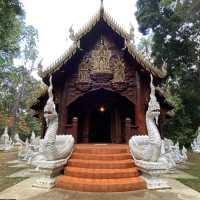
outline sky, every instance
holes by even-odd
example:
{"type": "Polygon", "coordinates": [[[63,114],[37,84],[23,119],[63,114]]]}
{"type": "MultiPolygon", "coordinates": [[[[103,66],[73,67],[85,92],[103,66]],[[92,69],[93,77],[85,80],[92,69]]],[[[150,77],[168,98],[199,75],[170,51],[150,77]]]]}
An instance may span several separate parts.
{"type": "MultiPolygon", "coordinates": [[[[53,62],[63,54],[71,44],[71,40],[69,38],[69,28],[72,24],[75,32],[76,32],[85,24],[89,21],[92,16],[96,13],[100,6],[100,0],[21,0],[25,10],[26,14],[26,25],[32,25],[38,30],[39,36],[39,42],[38,46],[39,54],[39,59],[37,60],[43,59],[43,65],[45,69],[53,62]]],[[[135,36],[136,44],[141,35],[138,31],[138,27],[136,19],[134,14],[136,10],[136,5],[135,7],[136,0],[104,0],[104,8],[125,30],[129,32],[130,27],[130,23],[132,23],[135,29],[135,36]]]]}

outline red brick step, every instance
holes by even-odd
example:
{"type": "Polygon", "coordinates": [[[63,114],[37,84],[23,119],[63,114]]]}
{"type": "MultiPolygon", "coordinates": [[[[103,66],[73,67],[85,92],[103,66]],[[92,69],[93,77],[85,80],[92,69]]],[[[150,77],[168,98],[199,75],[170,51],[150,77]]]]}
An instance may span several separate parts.
{"type": "Polygon", "coordinates": [[[112,179],[96,179],[80,178],[68,176],[61,176],[57,178],[56,182],[56,186],[67,190],[81,191],[86,192],[119,192],[132,191],[145,188],[145,183],[143,179],[139,177],[112,179]]]}
{"type": "Polygon", "coordinates": [[[110,179],[117,178],[126,178],[135,177],[139,175],[138,169],[136,168],[115,169],[94,169],[84,168],[70,167],[66,167],[64,171],[65,176],[66,175],[69,175],[73,177],[87,178],[96,179],[106,179],[106,178],[110,179]]]}
{"type": "Polygon", "coordinates": [[[131,157],[129,150],[128,145],[116,144],[98,145],[92,144],[77,144],[71,157],[68,161],[67,165],[64,169],[64,175],[57,177],[56,182],[56,187],[57,187],[69,190],[91,192],[121,192],[137,190],[146,188],[146,185],[144,181],[139,175],[140,174],[131,157]]]}
{"type": "Polygon", "coordinates": [[[78,153],[75,152],[73,153],[71,158],[74,159],[92,160],[117,160],[132,159],[131,155],[130,153],[126,153],[110,154],[94,154],[78,153]]]}
{"type": "Polygon", "coordinates": [[[108,160],[110,161],[104,160],[90,160],[74,159],[70,159],[68,162],[68,166],[83,168],[87,168],[102,169],[116,169],[127,168],[134,167],[134,163],[133,160],[129,159],[125,160],[108,160]]]}
{"type": "Polygon", "coordinates": [[[124,145],[120,145],[120,143],[119,146],[117,146],[112,144],[104,145],[98,145],[92,144],[94,145],[80,145],[75,147],[75,152],[78,153],[95,154],[114,154],[125,153],[129,153],[128,146],[124,145]]]}

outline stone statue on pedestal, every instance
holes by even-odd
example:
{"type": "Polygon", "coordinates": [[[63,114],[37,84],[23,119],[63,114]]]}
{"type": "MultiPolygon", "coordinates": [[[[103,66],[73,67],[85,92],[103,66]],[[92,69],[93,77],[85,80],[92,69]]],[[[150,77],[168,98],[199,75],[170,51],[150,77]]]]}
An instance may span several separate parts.
{"type": "Polygon", "coordinates": [[[151,74],[151,81],[150,85],[151,89],[150,99],[147,112],[146,113],[146,123],[148,134],[147,136],[134,136],[130,139],[129,144],[133,155],[136,160],[140,160],[152,162],[156,162],[159,160],[161,153],[161,138],[157,127],[158,119],[160,112],[160,106],[155,96],[155,88],[153,85],[153,79],[151,74]]]}
{"type": "Polygon", "coordinates": [[[15,133],[14,138],[14,145],[18,146],[26,144],[20,139],[20,138],[18,133],[15,133]]]}
{"type": "Polygon", "coordinates": [[[72,135],[57,135],[58,125],[58,116],[56,110],[55,104],[53,100],[53,91],[52,78],[51,76],[49,80],[50,84],[48,91],[49,97],[46,104],[44,108],[44,116],[46,121],[47,127],[47,128],[44,139],[42,140],[41,141],[40,148],[40,152],[36,153],[31,159],[30,163],[38,168],[43,169],[43,171],[45,171],[44,177],[42,177],[35,182],[37,183],[32,186],[50,188],[54,186],[55,179],[53,178],[55,175],[55,171],[57,173],[62,170],[72,152],[74,144],[74,139],[72,135]]]}
{"type": "Polygon", "coordinates": [[[157,127],[159,114],[160,114],[160,106],[156,98],[155,93],[155,88],[153,84],[153,77],[151,74],[151,80],[150,85],[151,91],[150,96],[150,100],[148,105],[148,109],[146,113],[146,123],[148,134],[149,135],[143,136],[134,136],[129,140],[129,144],[130,150],[136,165],[144,172],[149,175],[151,175],[147,178],[146,176],[147,187],[150,189],[167,188],[169,188],[167,182],[161,179],[154,178],[155,175],[159,175],[162,173],[167,173],[171,169],[174,167],[174,163],[172,163],[171,158],[168,154],[161,154],[161,148],[162,142],[159,131],[157,127]]]}
{"type": "Polygon", "coordinates": [[[197,132],[198,135],[197,136],[193,141],[191,145],[192,151],[196,153],[200,153],[200,127],[199,125],[197,132]]]}
{"type": "Polygon", "coordinates": [[[34,145],[35,141],[36,138],[35,133],[36,132],[32,131],[30,140],[30,144],[34,145]]]}
{"type": "Polygon", "coordinates": [[[2,150],[6,151],[11,149],[12,147],[12,141],[9,136],[8,133],[8,127],[5,127],[4,132],[1,136],[0,139],[0,150],[2,150]]]}

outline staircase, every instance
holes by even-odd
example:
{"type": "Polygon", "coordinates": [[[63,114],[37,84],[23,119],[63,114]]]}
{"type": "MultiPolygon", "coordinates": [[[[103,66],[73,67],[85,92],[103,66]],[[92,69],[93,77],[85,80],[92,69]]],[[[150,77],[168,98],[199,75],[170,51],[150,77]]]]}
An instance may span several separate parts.
{"type": "Polygon", "coordinates": [[[145,189],[146,185],[143,179],[139,176],[139,172],[133,161],[129,152],[128,145],[122,144],[76,144],[75,149],[71,157],[68,161],[67,165],[64,169],[64,176],[59,176],[56,180],[56,187],[57,187],[69,190],[91,192],[120,192],[131,191],[141,189],[145,189]]]}

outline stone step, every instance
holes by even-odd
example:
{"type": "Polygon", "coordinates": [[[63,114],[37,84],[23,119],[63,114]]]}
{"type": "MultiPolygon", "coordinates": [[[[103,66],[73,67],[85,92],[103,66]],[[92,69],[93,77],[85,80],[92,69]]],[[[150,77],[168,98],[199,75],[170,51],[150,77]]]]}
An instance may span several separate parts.
{"type": "Polygon", "coordinates": [[[133,160],[130,154],[129,149],[127,144],[102,144],[98,145],[92,144],[76,144],[73,152],[71,157],[68,161],[64,169],[64,175],[57,178],[56,181],[56,185],[57,187],[69,190],[91,192],[120,192],[131,191],[139,189],[145,189],[146,185],[143,179],[138,175],[140,175],[139,171],[135,165],[133,160]]]}
{"type": "Polygon", "coordinates": [[[135,177],[139,176],[139,172],[137,168],[135,167],[131,168],[119,169],[93,169],[87,168],[69,167],[65,167],[64,172],[64,173],[66,176],[69,175],[73,177],[87,178],[96,179],[106,179],[121,178],[128,178],[135,177]]]}
{"type": "Polygon", "coordinates": [[[80,145],[76,145],[74,152],[78,153],[95,154],[95,155],[98,154],[116,154],[125,153],[129,153],[128,145],[119,145],[121,144],[117,145],[112,144],[106,145],[102,144],[94,145],[96,144],[90,145],[82,145],[78,144],[80,145]]]}
{"type": "Polygon", "coordinates": [[[74,159],[70,159],[67,164],[67,166],[72,167],[86,168],[101,169],[116,169],[127,168],[134,167],[135,166],[133,160],[129,159],[123,160],[92,160],[74,159]]]}
{"type": "Polygon", "coordinates": [[[56,179],[56,186],[63,189],[70,190],[88,192],[119,192],[132,191],[146,188],[146,185],[143,179],[139,177],[127,178],[107,179],[96,179],[82,178],[67,176],[61,176],[56,179]]]}
{"type": "Polygon", "coordinates": [[[92,154],[80,153],[74,152],[71,157],[72,159],[76,159],[91,160],[121,160],[132,159],[131,155],[130,153],[126,153],[110,154],[92,154]]]}

